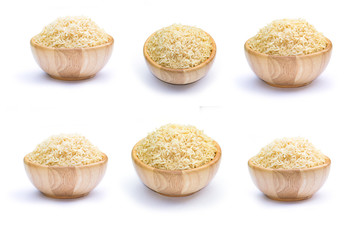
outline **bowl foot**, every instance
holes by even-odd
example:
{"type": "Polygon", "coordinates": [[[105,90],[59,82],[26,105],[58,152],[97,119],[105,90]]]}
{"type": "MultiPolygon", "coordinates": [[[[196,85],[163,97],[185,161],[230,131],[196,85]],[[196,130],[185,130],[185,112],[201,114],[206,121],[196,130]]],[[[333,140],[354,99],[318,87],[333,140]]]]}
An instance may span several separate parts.
{"type": "Polygon", "coordinates": [[[47,197],[58,199],[71,199],[83,197],[89,194],[89,193],[80,194],[76,195],[56,195],[44,193],[43,192],[41,193],[47,197]]]}
{"type": "Polygon", "coordinates": [[[163,82],[168,83],[166,84],[177,85],[189,85],[194,83],[200,80],[202,78],[193,81],[187,82],[177,82],[165,80],[160,78],[156,76],[154,76],[163,82]]]}
{"type": "Polygon", "coordinates": [[[293,201],[299,201],[308,199],[312,197],[312,195],[304,197],[294,198],[280,198],[267,195],[264,195],[270,199],[278,201],[290,202],[293,201]]]}
{"type": "Polygon", "coordinates": [[[184,197],[189,196],[195,193],[196,193],[196,192],[185,194],[180,195],[172,194],[168,194],[157,192],[155,193],[159,193],[161,195],[168,197],[184,197]]]}
{"type": "Polygon", "coordinates": [[[148,188],[154,192],[167,197],[184,197],[189,196],[201,190],[201,189],[197,191],[191,193],[183,194],[169,194],[156,191],[152,189],[147,186],[148,188]]]}
{"type": "Polygon", "coordinates": [[[262,80],[266,83],[271,86],[281,88],[296,88],[306,86],[313,82],[313,81],[308,82],[301,84],[295,85],[297,84],[293,85],[283,85],[279,84],[281,85],[275,83],[271,83],[264,80],[262,80]]]}
{"type": "Polygon", "coordinates": [[[88,79],[92,78],[97,74],[89,75],[91,76],[77,77],[63,77],[51,75],[49,74],[50,77],[58,80],[69,81],[79,81],[88,79]]]}

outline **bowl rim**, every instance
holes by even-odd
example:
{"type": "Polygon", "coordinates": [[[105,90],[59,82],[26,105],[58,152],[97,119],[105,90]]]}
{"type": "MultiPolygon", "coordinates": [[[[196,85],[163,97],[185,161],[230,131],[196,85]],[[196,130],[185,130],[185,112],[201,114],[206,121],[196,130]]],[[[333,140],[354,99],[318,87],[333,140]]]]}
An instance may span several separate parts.
{"type": "Polygon", "coordinates": [[[250,49],[249,42],[253,37],[247,40],[244,45],[245,51],[249,52],[255,55],[266,57],[279,58],[304,58],[311,57],[323,54],[332,50],[332,43],[328,38],[324,37],[327,42],[327,45],[323,50],[308,54],[298,55],[281,56],[277,55],[272,55],[259,52],[256,51],[251,48],[250,49]]]}
{"type": "Polygon", "coordinates": [[[147,52],[147,44],[152,37],[152,36],[158,32],[158,30],[157,30],[148,37],[144,44],[143,49],[143,54],[146,60],[147,61],[152,65],[159,69],[172,72],[181,73],[193,71],[195,71],[205,66],[214,60],[217,50],[216,44],[214,40],[209,33],[208,33],[203,30],[202,31],[209,36],[210,40],[212,44],[213,48],[210,55],[205,61],[194,67],[186,68],[178,68],[180,69],[165,67],[159,64],[152,59],[147,52]]]}
{"type": "Polygon", "coordinates": [[[49,47],[41,45],[35,42],[34,39],[36,35],[35,36],[31,38],[30,42],[31,46],[40,48],[50,50],[70,51],[77,50],[96,50],[96,49],[105,47],[110,46],[114,44],[114,39],[111,35],[107,34],[110,38],[109,42],[106,43],[101,45],[91,47],[79,48],[61,48],[49,47]]]}
{"type": "Polygon", "coordinates": [[[108,158],[106,154],[102,152],[101,153],[103,157],[102,160],[101,160],[97,162],[86,165],[80,165],[62,166],[52,166],[44,165],[33,162],[30,161],[28,157],[29,153],[26,155],[25,154],[24,161],[23,159],[25,165],[36,167],[45,168],[54,168],[58,169],[75,168],[80,169],[84,168],[88,168],[96,166],[105,164],[108,162],[108,158]]]}
{"type": "Polygon", "coordinates": [[[313,167],[300,169],[295,169],[297,168],[291,169],[278,169],[266,168],[253,164],[252,160],[256,157],[255,156],[248,160],[248,167],[252,168],[253,169],[270,172],[275,172],[273,171],[280,172],[284,172],[299,171],[303,172],[312,171],[328,167],[331,165],[331,161],[329,157],[325,156],[325,163],[321,165],[313,167]]]}
{"type": "Polygon", "coordinates": [[[134,146],[132,150],[132,157],[133,163],[141,166],[141,168],[144,168],[151,171],[155,171],[160,172],[166,174],[177,174],[190,173],[200,171],[218,163],[219,163],[221,158],[222,152],[219,144],[214,140],[213,141],[215,144],[217,151],[213,159],[207,163],[197,168],[182,170],[172,170],[160,169],[153,167],[150,166],[141,161],[138,157],[136,153],[136,147],[140,144],[143,139],[139,140],[134,146]]]}

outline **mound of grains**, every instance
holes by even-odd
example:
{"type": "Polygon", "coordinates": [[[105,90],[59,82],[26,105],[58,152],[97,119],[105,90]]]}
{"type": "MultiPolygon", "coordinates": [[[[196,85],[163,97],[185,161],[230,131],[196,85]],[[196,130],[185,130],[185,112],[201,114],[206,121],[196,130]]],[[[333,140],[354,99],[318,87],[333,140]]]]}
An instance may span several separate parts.
{"type": "Polygon", "coordinates": [[[301,19],[282,19],[280,20],[275,20],[260,30],[254,37],[249,40],[249,47],[255,51],[266,54],[283,56],[304,55],[314,53],[325,49],[327,45],[327,41],[323,34],[317,31],[314,27],[306,21],[301,19]]]}
{"type": "Polygon", "coordinates": [[[151,133],[137,145],[136,152],[139,159],[146,164],[154,168],[170,170],[183,170],[197,168],[211,161],[215,157],[217,150],[216,146],[213,140],[204,134],[204,133],[193,126],[189,126],[172,124],[168,124],[163,126],[151,133]]]}
{"type": "Polygon", "coordinates": [[[271,143],[261,149],[261,150],[252,160],[253,164],[261,167],[275,169],[301,169],[314,167],[325,164],[326,156],[322,152],[316,149],[308,140],[298,137],[293,138],[287,138],[277,139],[271,143]]]}
{"type": "Polygon", "coordinates": [[[177,69],[183,69],[197,66],[207,60],[211,55],[213,47],[210,37],[202,29],[185,25],[174,24],[172,25],[158,30],[149,40],[147,44],[147,52],[152,60],[153,60],[162,66],[177,69]]]}
{"type": "Polygon", "coordinates": [[[41,33],[40,33],[34,37],[34,40],[37,44],[48,47],[61,48],[82,48],[93,47],[105,44],[109,42],[111,38],[105,31],[97,26],[90,18],[81,16],[76,16],[72,17],[65,17],[59,18],[44,28],[41,33]]]}
{"type": "Polygon", "coordinates": [[[34,151],[27,155],[29,161],[42,165],[53,166],[74,166],[87,165],[101,161],[103,159],[103,155],[98,148],[91,144],[85,137],[75,134],[61,134],[52,136],[41,143],[36,147],[34,151]]]}

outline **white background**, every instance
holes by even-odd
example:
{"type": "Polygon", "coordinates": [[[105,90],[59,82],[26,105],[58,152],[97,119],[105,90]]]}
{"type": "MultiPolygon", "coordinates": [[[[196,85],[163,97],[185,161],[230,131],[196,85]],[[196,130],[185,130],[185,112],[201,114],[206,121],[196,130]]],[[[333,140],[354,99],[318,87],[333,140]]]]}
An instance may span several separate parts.
{"type": "Polygon", "coordinates": [[[300,1],[281,0],[265,1],[197,1],[193,0],[173,1],[160,0],[144,1],[90,1],[43,1],[5,1],[0,8],[1,31],[0,130],[1,161],[0,188],[0,239],[243,239],[324,239],[329,238],[358,239],[359,191],[359,122],[358,107],[360,82],[358,78],[359,60],[359,17],[355,0],[329,1],[304,0],[300,1]],[[168,198],[148,190],[139,180],[133,168],[130,155],[133,145],[148,133],[167,123],[193,124],[219,143],[223,151],[222,162],[218,173],[209,186],[192,196],[181,198],[168,198]],[[245,59],[243,45],[247,39],[256,34],[259,28],[278,18],[305,18],[333,42],[333,56],[325,72],[313,83],[305,87],[294,89],[279,89],[266,85],[253,74],[245,59]],[[32,186],[25,173],[22,160],[39,143],[51,135],[60,133],[81,133],[109,156],[108,170],[101,184],[87,197],[74,200],[56,200],[45,197],[32,186]],[[29,40],[58,16],[83,15],[90,17],[115,38],[114,52],[107,66],[93,79],[77,82],[67,82],[50,79],[36,64],[31,54],[29,40]],[[247,167],[247,160],[273,139],[286,136],[302,136],[307,138],[332,159],[332,167],[329,178],[321,190],[311,199],[302,202],[288,203],[272,201],[263,196],[251,181],[247,167]],[[142,53],[143,43],[152,32],[174,23],[181,23],[199,27],[210,33],[217,43],[218,50],[214,65],[206,77],[196,83],[184,86],[169,85],[153,77],[146,67],[142,53]]]}

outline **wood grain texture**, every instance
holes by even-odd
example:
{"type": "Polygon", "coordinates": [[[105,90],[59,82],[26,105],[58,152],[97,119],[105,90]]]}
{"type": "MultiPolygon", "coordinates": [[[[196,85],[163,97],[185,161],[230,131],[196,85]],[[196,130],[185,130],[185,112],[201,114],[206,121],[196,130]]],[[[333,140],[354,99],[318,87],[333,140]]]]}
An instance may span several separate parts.
{"type": "Polygon", "coordinates": [[[206,164],[198,168],[187,170],[169,170],[157,169],[149,166],[142,162],[137,156],[136,152],[136,148],[140,141],[134,147],[132,151],[132,156],[133,164],[138,175],[144,184],[149,188],[154,191],[167,196],[174,197],[187,196],[196,192],[207,186],[209,182],[213,179],[219,167],[221,156],[221,151],[220,146],[216,143],[217,152],[213,160],[206,164]]]}
{"type": "Polygon", "coordinates": [[[320,166],[304,169],[293,169],[289,170],[285,169],[272,169],[256,166],[252,163],[252,159],[249,160],[248,164],[251,177],[256,186],[268,197],[275,200],[286,201],[295,201],[307,199],[313,196],[322,186],[326,180],[329,174],[331,162],[328,157],[325,164],[320,166]]]}
{"type": "Polygon", "coordinates": [[[114,40],[111,36],[111,41],[108,43],[100,46],[85,48],[57,48],[45,47],[35,43],[33,37],[30,42],[32,52],[36,61],[41,68],[43,70],[53,78],[63,80],[84,80],[92,77],[104,67],[110,58],[112,53],[114,40]]]}
{"type": "Polygon", "coordinates": [[[29,161],[28,157],[25,155],[24,161],[25,169],[28,176],[35,187],[46,196],[54,198],[78,198],[86,195],[96,187],[104,176],[106,169],[108,158],[104,153],[103,156],[103,160],[93,164],[81,166],[72,166],[68,167],[60,166],[52,166],[40,165],[29,161]]]}
{"type": "Polygon", "coordinates": [[[175,69],[162,66],[157,63],[151,59],[147,51],[147,43],[155,33],[153,33],[146,41],[143,48],[143,52],[146,62],[147,66],[154,76],[163,81],[172,84],[181,85],[185,84],[189,84],[199,80],[207,74],[211,67],[213,63],[214,59],[216,55],[216,46],[215,42],[211,36],[207,33],[205,33],[209,36],[212,43],[213,49],[209,58],[205,61],[199,65],[195,67],[183,69],[175,69]]]}
{"type": "Polygon", "coordinates": [[[304,86],[311,83],[314,80],[324,71],[330,60],[332,49],[332,42],[327,38],[327,47],[323,50],[312,54],[295,56],[278,56],[265,54],[254,51],[249,47],[248,40],[245,44],[245,54],[248,62],[251,68],[258,77],[267,83],[273,86],[287,88],[304,86]]]}

